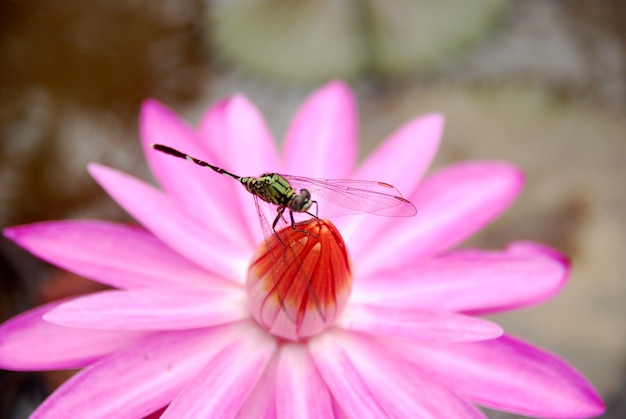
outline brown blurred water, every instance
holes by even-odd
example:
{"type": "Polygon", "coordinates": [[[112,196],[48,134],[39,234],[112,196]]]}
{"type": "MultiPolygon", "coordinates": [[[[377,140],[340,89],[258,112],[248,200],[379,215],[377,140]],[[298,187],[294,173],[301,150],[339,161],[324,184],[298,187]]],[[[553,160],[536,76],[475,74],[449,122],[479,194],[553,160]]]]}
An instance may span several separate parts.
{"type": "MultiPolygon", "coordinates": [[[[622,1],[513,1],[489,10],[489,21],[449,42],[456,47],[425,54],[426,60],[395,60],[393,70],[373,59],[385,56],[384,44],[369,31],[376,27],[380,5],[374,0],[357,2],[368,7],[369,15],[358,14],[356,30],[348,30],[357,10],[343,9],[332,13],[337,24],[325,31],[340,44],[358,45],[368,51],[370,61],[360,67],[337,62],[352,69],[350,82],[360,99],[362,157],[404,120],[420,113],[439,110],[447,116],[446,134],[435,167],[466,159],[505,159],[520,165],[527,173],[527,186],[517,205],[469,243],[495,249],[517,239],[539,240],[570,254],[575,267],[570,283],[560,295],[541,306],[496,317],[505,329],[563,355],[593,381],[609,405],[605,418],[626,418],[626,187],[626,3],[622,1]]],[[[276,68],[236,55],[238,39],[219,36],[224,25],[241,32],[243,39],[255,39],[233,13],[210,1],[2,0],[0,4],[0,222],[4,226],[43,220],[85,217],[126,221],[130,219],[89,179],[84,166],[94,160],[150,180],[138,146],[137,114],[142,99],[155,96],[194,123],[209,104],[228,94],[241,91],[260,106],[279,142],[294,109],[321,80],[300,67],[333,59],[332,49],[313,50],[305,62],[282,53],[276,68]],[[303,77],[284,77],[283,64],[303,77]]],[[[95,285],[49,267],[2,239],[0,249],[1,319],[45,301],[99,288],[95,285]]],[[[66,375],[0,372],[0,417],[21,417],[66,375]]],[[[329,10],[309,7],[289,41],[313,48],[306,29],[323,23],[329,10]]],[[[420,7],[399,0],[390,2],[390,21],[403,36],[412,37],[411,28],[402,27],[420,7]]],[[[457,5],[431,18],[461,22],[467,11],[457,5]]],[[[271,39],[252,48],[262,58],[277,53],[271,39]]],[[[274,0],[268,3],[290,16],[290,2],[274,0]]],[[[432,33],[431,43],[444,39],[449,32],[432,33]]],[[[513,417],[490,411],[491,418],[513,417]]],[[[403,54],[412,54],[410,46],[402,45],[403,54]]],[[[420,19],[434,11],[425,7],[420,19]]],[[[274,25],[283,13],[268,20],[274,25]]],[[[433,27],[448,28],[445,20],[433,27]]],[[[284,29],[295,28],[286,20],[284,29]]]]}

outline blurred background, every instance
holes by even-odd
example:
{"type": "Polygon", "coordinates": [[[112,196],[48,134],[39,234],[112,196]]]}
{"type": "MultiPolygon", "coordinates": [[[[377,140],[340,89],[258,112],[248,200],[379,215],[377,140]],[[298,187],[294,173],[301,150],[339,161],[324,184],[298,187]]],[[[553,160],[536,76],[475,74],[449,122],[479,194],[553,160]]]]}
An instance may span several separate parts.
{"type": "MultiPolygon", "coordinates": [[[[90,218],[131,221],[85,172],[86,163],[93,160],[151,180],[139,149],[137,119],[141,100],[156,97],[195,124],[204,110],[221,97],[241,91],[260,107],[279,143],[296,106],[316,87],[331,78],[345,78],[356,91],[361,111],[361,158],[404,121],[423,112],[443,111],[448,124],[434,168],[465,159],[504,159],[519,165],[527,174],[526,188],[514,207],[467,244],[487,248],[501,248],[509,241],[521,239],[538,240],[566,252],[573,260],[573,276],[564,291],[544,305],[495,317],[506,330],[564,356],[591,380],[608,403],[605,418],[626,418],[626,2],[622,0],[475,0],[470,3],[447,0],[221,0],[0,0],[0,227],[51,219],[90,218]]],[[[97,290],[98,285],[45,265],[2,238],[0,245],[0,321],[41,303],[69,295],[97,290]]],[[[20,373],[0,371],[0,418],[22,418],[72,372],[20,373]]],[[[490,411],[491,418],[511,418],[516,416],[490,411]]]]}

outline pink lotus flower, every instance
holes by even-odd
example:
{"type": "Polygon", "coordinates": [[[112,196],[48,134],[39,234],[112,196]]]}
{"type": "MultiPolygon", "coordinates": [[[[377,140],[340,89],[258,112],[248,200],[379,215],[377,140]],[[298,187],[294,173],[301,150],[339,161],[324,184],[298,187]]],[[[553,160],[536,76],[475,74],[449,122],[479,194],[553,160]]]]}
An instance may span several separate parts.
{"type": "MultiPolygon", "coordinates": [[[[600,398],[587,379],[558,357],[502,332],[496,324],[472,316],[529,306],[551,297],[565,284],[569,271],[567,259],[554,250],[529,242],[513,243],[504,251],[450,250],[510,206],[522,186],[522,173],[508,163],[483,161],[458,164],[421,179],[438,147],[444,120],[437,114],[408,121],[355,170],[357,127],[356,108],[351,91],[342,83],[333,82],[314,93],[297,114],[287,134],[281,159],[258,111],[241,95],[221,102],[208,111],[196,132],[156,101],[146,101],[141,112],[141,137],[147,160],[163,191],[111,168],[91,163],[88,171],[115,200],[145,228],[88,220],[46,222],[6,229],[5,235],[36,255],[60,267],[118,289],[48,304],[13,318],[0,326],[0,367],[13,370],[83,369],[55,391],[36,411],[33,417],[141,417],[166,407],[162,417],[318,417],[397,417],[422,418],[485,417],[475,404],[526,415],[567,418],[593,417],[605,410],[600,398]],[[327,229],[315,241],[332,255],[316,262],[332,269],[343,263],[352,267],[333,272],[347,285],[338,287],[329,302],[346,300],[344,312],[338,306],[329,323],[313,333],[305,321],[285,340],[280,326],[257,323],[263,291],[244,286],[253,252],[263,256],[262,236],[251,195],[233,180],[150,149],[150,143],[167,144],[240,175],[256,175],[270,171],[314,177],[381,180],[395,185],[419,210],[412,218],[355,215],[335,219],[351,260],[341,255],[342,243],[332,223],[312,221],[305,227],[327,229]]],[[[323,298],[312,307],[305,306],[304,312],[328,308],[323,298]]]]}

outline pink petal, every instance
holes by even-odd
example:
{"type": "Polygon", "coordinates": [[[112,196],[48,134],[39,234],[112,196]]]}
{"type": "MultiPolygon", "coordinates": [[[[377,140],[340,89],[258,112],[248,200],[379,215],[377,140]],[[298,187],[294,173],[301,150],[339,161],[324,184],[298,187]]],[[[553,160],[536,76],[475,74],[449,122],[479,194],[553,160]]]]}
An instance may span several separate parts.
{"type": "Polygon", "coordinates": [[[377,401],[374,395],[370,390],[349,356],[350,354],[347,349],[342,348],[340,339],[331,336],[332,332],[327,332],[312,339],[309,343],[311,354],[320,374],[336,400],[349,417],[386,417],[387,415],[384,409],[377,401]]]}
{"type": "Polygon", "coordinates": [[[430,165],[438,150],[444,126],[444,117],[440,114],[428,114],[410,120],[403,125],[390,135],[361,165],[352,177],[356,179],[379,180],[392,184],[407,196],[417,187],[418,183],[430,165]]]}
{"type": "MultiPolygon", "coordinates": [[[[411,194],[415,189],[430,165],[439,147],[445,120],[438,114],[431,114],[410,120],[388,137],[360,167],[353,177],[359,179],[382,181],[393,185],[405,196],[411,194]]],[[[353,216],[338,220],[342,227],[343,236],[351,243],[350,248],[353,255],[357,255],[379,236],[385,227],[396,220],[390,217],[373,217],[368,213],[360,216],[353,216]]]]}
{"type": "Polygon", "coordinates": [[[458,417],[485,418],[482,413],[430,379],[409,363],[378,345],[374,340],[347,333],[329,332],[312,339],[310,343],[312,355],[323,378],[338,402],[350,417],[395,417],[418,418],[454,418],[458,417]]]}
{"type": "Polygon", "coordinates": [[[259,379],[276,349],[276,340],[255,326],[249,327],[247,331],[221,350],[185,388],[169,406],[162,418],[217,418],[234,417],[241,407],[259,379]]]}
{"type": "Polygon", "coordinates": [[[518,169],[506,163],[494,162],[473,162],[452,166],[437,173],[425,180],[410,198],[417,208],[418,212],[416,216],[409,218],[397,218],[387,231],[368,247],[356,252],[354,242],[351,238],[349,245],[354,258],[360,262],[355,267],[359,274],[405,265],[414,265],[425,257],[438,254],[456,245],[468,237],[504,211],[517,196],[522,185],[523,177],[518,169]]]}
{"type": "Polygon", "coordinates": [[[331,399],[328,389],[321,378],[305,345],[299,344],[287,344],[281,347],[279,358],[277,382],[277,417],[292,418],[317,418],[322,419],[334,417],[331,399]]]}
{"type": "Polygon", "coordinates": [[[201,123],[200,134],[206,142],[211,152],[216,155],[219,162],[224,165],[224,169],[229,170],[240,176],[256,176],[269,171],[279,171],[282,167],[279,162],[275,143],[261,114],[255,105],[242,95],[236,95],[221,102],[206,113],[201,123]]]}
{"type": "Polygon", "coordinates": [[[63,326],[93,329],[132,330],[180,330],[220,325],[249,317],[244,291],[241,289],[228,291],[168,290],[151,290],[105,291],[77,298],[62,304],[45,315],[44,320],[63,326]]]}
{"type": "Polygon", "coordinates": [[[207,152],[211,155],[212,159],[211,163],[228,170],[233,168],[227,166],[231,164],[232,157],[226,148],[224,139],[228,132],[228,121],[226,115],[227,109],[231,100],[227,98],[219,101],[207,109],[202,117],[199,129],[199,134],[207,148],[207,152]]]}
{"type": "Polygon", "coordinates": [[[248,254],[245,250],[248,246],[237,246],[227,241],[221,233],[228,226],[221,226],[221,230],[213,230],[210,224],[200,223],[176,205],[167,197],[146,183],[113,169],[95,164],[89,164],[89,171],[96,180],[122,207],[166,244],[190,260],[223,278],[230,278],[243,279],[248,254]]]}
{"type": "Polygon", "coordinates": [[[62,268],[96,281],[119,288],[154,288],[191,287],[198,288],[225,287],[225,282],[216,279],[203,269],[180,256],[147,231],[137,227],[98,221],[82,220],[44,222],[4,229],[4,235],[37,256],[62,268]]]}
{"type": "Polygon", "coordinates": [[[348,178],[353,168],[356,159],[358,130],[358,120],[356,100],[348,85],[338,80],[327,84],[313,93],[302,105],[293,119],[286,136],[284,149],[285,163],[285,173],[302,176],[321,178],[348,178]]]}
{"type": "Polygon", "coordinates": [[[508,336],[504,336],[498,339],[490,341],[449,345],[404,345],[401,351],[426,373],[432,375],[444,385],[474,402],[493,408],[530,416],[564,418],[596,417],[604,411],[602,400],[589,382],[577,371],[567,363],[555,355],[508,336]]]}
{"type": "Polygon", "coordinates": [[[54,302],[28,311],[13,318],[0,325],[0,368],[15,370],[52,370],[78,368],[85,366],[104,356],[123,348],[134,344],[145,336],[145,333],[122,331],[101,331],[67,328],[44,321],[41,316],[63,302],[54,302]]]}
{"type": "MultiPolygon", "coordinates": [[[[262,116],[256,107],[243,96],[237,95],[223,101],[207,112],[201,124],[201,133],[213,155],[217,156],[217,160],[224,166],[223,168],[238,176],[259,176],[268,172],[280,172],[282,167],[279,162],[275,144],[262,116]]],[[[236,189],[238,212],[242,215],[238,222],[246,225],[248,236],[252,238],[252,243],[257,244],[262,238],[261,232],[258,222],[258,216],[253,200],[253,196],[242,187],[236,189]]]]}
{"type": "Polygon", "coordinates": [[[152,148],[150,144],[161,144],[172,147],[201,160],[216,164],[215,156],[201,140],[200,135],[194,131],[172,111],[154,100],[147,100],[142,107],[140,121],[142,145],[146,159],[154,176],[172,199],[182,205],[187,212],[194,215],[196,219],[209,221],[215,225],[227,225],[231,227],[223,234],[237,243],[237,237],[246,237],[248,233],[241,221],[240,204],[236,190],[242,187],[237,181],[187,161],[167,155],[152,148]]]}
{"type": "Polygon", "coordinates": [[[40,418],[77,418],[81,417],[96,418],[143,417],[168,404],[200,370],[208,362],[215,357],[217,353],[232,342],[245,329],[240,324],[213,329],[200,329],[156,334],[138,345],[116,354],[84,369],[64,383],[34,412],[33,417],[40,418]]]}
{"type": "Polygon", "coordinates": [[[351,296],[351,301],[355,303],[373,304],[410,310],[415,309],[443,310],[476,314],[504,311],[527,306],[548,299],[561,289],[568,277],[569,267],[562,255],[553,250],[528,243],[514,243],[504,251],[460,250],[434,259],[425,260],[408,269],[400,269],[394,272],[374,274],[360,279],[351,296]]]}
{"type": "Polygon", "coordinates": [[[338,323],[339,326],[347,330],[381,336],[421,341],[442,342],[467,342],[493,339],[502,335],[503,331],[497,324],[481,319],[452,313],[428,311],[410,310],[379,306],[350,304],[344,312],[338,323]]]}
{"type": "Polygon", "coordinates": [[[277,395],[277,382],[276,384],[278,358],[277,354],[271,359],[262,375],[257,382],[255,387],[248,396],[241,408],[237,413],[236,419],[255,419],[262,418],[273,419],[278,417],[276,397],[277,395]]]}
{"type": "Polygon", "coordinates": [[[569,258],[558,250],[537,242],[527,241],[517,241],[507,245],[507,251],[520,255],[542,255],[549,259],[552,259],[558,262],[564,267],[569,268],[570,266],[570,262],[569,258]]]}

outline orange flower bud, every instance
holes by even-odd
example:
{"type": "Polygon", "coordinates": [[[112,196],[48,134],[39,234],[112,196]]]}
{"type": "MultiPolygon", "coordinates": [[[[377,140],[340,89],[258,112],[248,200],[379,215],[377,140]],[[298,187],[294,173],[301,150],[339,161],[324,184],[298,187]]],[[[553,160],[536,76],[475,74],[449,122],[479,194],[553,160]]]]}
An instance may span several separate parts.
{"type": "Polygon", "coordinates": [[[346,248],[340,233],[330,221],[313,219],[295,224],[295,228],[287,227],[265,241],[255,255],[249,267],[246,285],[252,314],[261,325],[273,334],[291,340],[301,340],[316,335],[330,326],[344,309],[352,288],[352,277],[346,248]]]}

